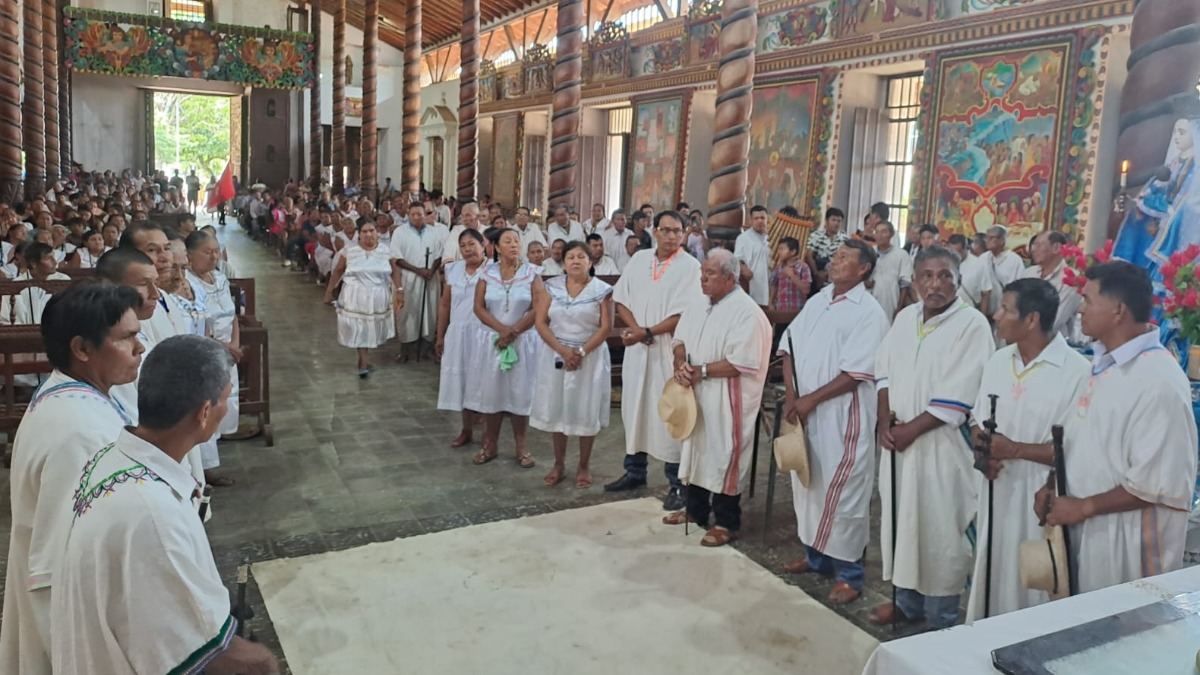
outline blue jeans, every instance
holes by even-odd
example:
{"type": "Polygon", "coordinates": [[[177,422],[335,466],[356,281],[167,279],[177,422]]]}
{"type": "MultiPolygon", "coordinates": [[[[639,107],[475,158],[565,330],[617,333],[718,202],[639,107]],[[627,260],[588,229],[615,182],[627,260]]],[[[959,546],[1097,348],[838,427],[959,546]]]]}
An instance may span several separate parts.
{"type": "Polygon", "coordinates": [[[821,575],[834,576],[837,580],[845,582],[856,590],[861,591],[864,586],[865,571],[861,561],[844,561],[826,555],[807,545],[805,547],[807,563],[811,569],[821,575]]]}
{"type": "Polygon", "coordinates": [[[957,623],[959,611],[959,596],[926,596],[912,589],[896,588],[896,603],[899,610],[907,617],[914,620],[925,619],[929,628],[935,630],[952,627],[957,623]]]}
{"type": "MultiPolygon", "coordinates": [[[[626,454],[624,461],[624,468],[626,472],[635,478],[646,480],[647,476],[648,455],[644,451],[630,455],[626,454]]],[[[682,485],[678,477],[680,463],[664,463],[664,474],[671,488],[681,488],[682,485]]]]}

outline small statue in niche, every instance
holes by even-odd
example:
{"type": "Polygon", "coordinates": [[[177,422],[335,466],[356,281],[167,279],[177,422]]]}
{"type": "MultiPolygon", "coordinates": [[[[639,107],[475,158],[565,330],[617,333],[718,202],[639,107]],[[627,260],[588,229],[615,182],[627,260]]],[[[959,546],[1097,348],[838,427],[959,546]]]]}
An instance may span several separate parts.
{"type": "Polygon", "coordinates": [[[353,74],[353,61],[351,56],[347,54],[344,61],[345,69],[345,78],[347,86],[352,86],[354,81],[353,74]]]}

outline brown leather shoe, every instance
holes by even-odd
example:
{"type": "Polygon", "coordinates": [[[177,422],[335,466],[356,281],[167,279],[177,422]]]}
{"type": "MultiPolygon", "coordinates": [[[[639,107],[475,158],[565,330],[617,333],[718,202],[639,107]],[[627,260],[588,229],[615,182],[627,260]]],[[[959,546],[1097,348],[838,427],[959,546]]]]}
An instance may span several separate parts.
{"type": "Polygon", "coordinates": [[[861,596],[861,591],[853,587],[845,581],[839,580],[835,584],[831,590],[827,599],[831,605],[844,605],[854,601],[861,596]]]}
{"type": "Polygon", "coordinates": [[[782,572],[789,574],[805,574],[815,572],[809,564],[805,555],[803,555],[798,558],[782,566],[782,572]]]}
{"type": "Polygon", "coordinates": [[[868,615],[868,621],[875,625],[888,625],[894,622],[898,624],[905,623],[914,623],[920,619],[913,619],[904,614],[899,608],[890,603],[883,603],[872,609],[868,615]]]}

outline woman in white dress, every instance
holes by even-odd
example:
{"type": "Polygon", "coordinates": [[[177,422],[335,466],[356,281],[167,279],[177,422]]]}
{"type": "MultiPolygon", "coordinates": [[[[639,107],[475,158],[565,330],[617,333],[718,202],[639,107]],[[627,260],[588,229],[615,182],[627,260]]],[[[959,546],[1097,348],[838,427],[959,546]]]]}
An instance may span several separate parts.
{"type": "Polygon", "coordinates": [[[441,361],[441,374],[439,388],[438,409],[462,411],[462,427],[460,433],[451,443],[451,447],[460,447],[471,442],[478,415],[464,406],[470,373],[477,371],[480,365],[473,347],[482,326],[474,311],[475,288],[485,264],[483,236],[475,229],[462,230],[459,236],[459,248],[462,259],[449,264],[444,269],[445,280],[439,302],[437,340],[434,348],[441,361]]]}
{"type": "Polygon", "coordinates": [[[316,246],[313,258],[318,270],[319,280],[327,279],[332,270],[334,253],[332,239],[335,232],[329,212],[322,209],[318,223],[314,228],[316,235],[316,246]]]}
{"type": "Polygon", "coordinates": [[[375,370],[368,360],[369,350],[380,346],[395,336],[394,310],[403,307],[404,297],[399,268],[391,264],[388,250],[381,247],[375,223],[368,220],[363,223],[357,234],[358,245],[343,249],[343,254],[333,268],[324,298],[327,304],[333,304],[335,289],[342,283],[337,309],[338,315],[338,341],[342,346],[356,349],[358,356],[358,376],[365,379],[375,370]]]}
{"type": "Polygon", "coordinates": [[[517,461],[522,468],[531,468],[536,464],[533,456],[527,451],[526,440],[533,393],[536,384],[537,364],[540,340],[532,329],[534,322],[533,297],[534,287],[541,288],[540,269],[522,261],[519,233],[506,228],[499,235],[496,248],[499,260],[485,267],[475,291],[474,312],[483,325],[477,332],[474,348],[479,369],[479,384],[469,389],[464,405],[485,415],[485,436],[482,450],[473,459],[476,464],[488,463],[497,456],[500,425],[506,412],[510,418],[514,435],[517,461]]]}
{"type": "Polygon", "coordinates": [[[76,248],[68,263],[68,267],[87,269],[94,269],[99,259],[108,249],[105,245],[103,235],[98,230],[89,230],[83,236],[83,246],[76,248]]]}
{"type": "Polygon", "coordinates": [[[592,276],[592,265],[587,246],[574,240],[565,246],[563,258],[564,275],[553,277],[534,291],[535,325],[546,346],[541,351],[530,423],[533,427],[553,434],[554,466],[544,479],[546,485],[555,486],[564,479],[568,436],[579,436],[580,455],[576,476],[576,488],[585,489],[592,485],[589,462],[595,436],[609,421],[611,391],[611,362],[606,340],[611,331],[613,311],[610,285],[592,276]]]}
{"type": "Polygon", "coordinates": [[[239,420],[239,394],[237,366],[242,357],[240,342],[240,328],[228,278],[217,269],[221,256],[221,249],[215,235],[204,229],[191,233],[185,240],[189,267],[187,274],[187,281],[202,291],[205,297],[206,333],[224,344],[235,362],[231,369],[231,380],[234,384],[227,399],[228,409],[216,434],[206,444],[201,444],[202,462],[207,482],[215,486],[233,485],[233,479],[209,473],[220,465],[216,444],[217,438],[237,433],[239,420]]]}

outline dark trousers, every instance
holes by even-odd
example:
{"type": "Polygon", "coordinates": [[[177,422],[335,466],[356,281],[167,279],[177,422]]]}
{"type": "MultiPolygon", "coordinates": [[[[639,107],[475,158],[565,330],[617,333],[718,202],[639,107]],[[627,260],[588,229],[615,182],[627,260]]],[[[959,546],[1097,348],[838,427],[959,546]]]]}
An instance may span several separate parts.
{"type": "Polygon", "coordinates": [[[732,532],[737,532],[740,528],[741,518],[740,495],[727,495],[713,492],[695,485],[690,485],[686,488],[687,502],[687,512],[691,519],[703,527],[707,527],[711,515],[715,525],[722,527],[732,532]]]}
{"type": "MultiPolygon", "coordinates": [[[[624,468],[627,473],[634,477],[643,480],[647,480],[648,455],[644,452],[640,452],[631,455],[627,454],[624,460],[624,468]]],[[[671,488],[682,488],[681,483],[678,477],[679,467],[679,463],[664,463],[664,474],[671,488]]]]}
{"type": "Polygon", "coordinates": [[[292,236],[287,241],[285,248],[285,259],[293,261],[300,265],[307,265],[308,259],[304,246],[306,241],[303,237],[297,236],[292,236]]]}

